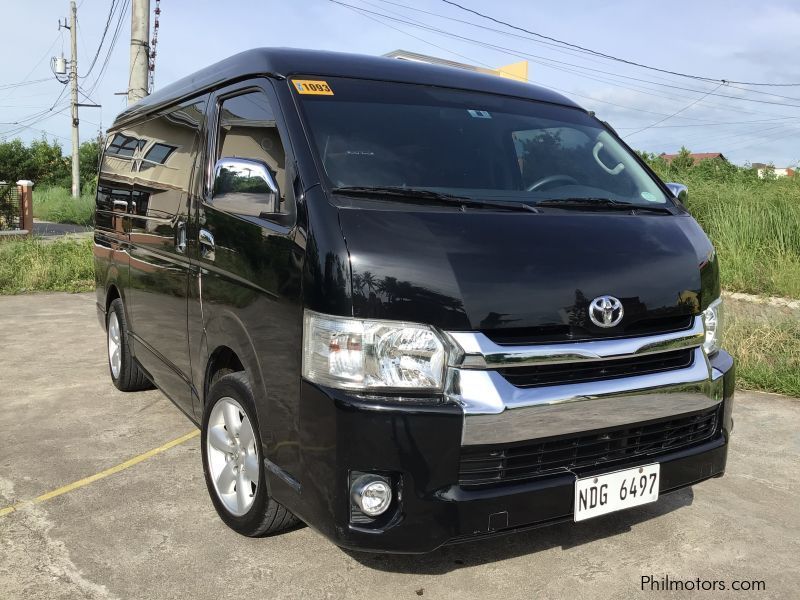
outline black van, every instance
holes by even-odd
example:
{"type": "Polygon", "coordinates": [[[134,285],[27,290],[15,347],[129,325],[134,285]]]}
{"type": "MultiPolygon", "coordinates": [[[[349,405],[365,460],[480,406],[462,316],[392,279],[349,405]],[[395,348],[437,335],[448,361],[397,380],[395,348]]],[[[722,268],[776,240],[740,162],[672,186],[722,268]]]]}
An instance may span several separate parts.
{"type": "Polygon", "coordinates": [[[97,191],[95,249],[98,314],[107,334],[111,378],[121,391],[158,386],[202,431],[202,461],[212,502],[225,524],[250,537],[277,532],[301,519],[341,546],[374,551],[427,552],[441,545],[566,521],[578,521],[657,500],[660,495],[724,473],[732,419],[734,361],[720,346],[721,313],[718,259],[707,237],[682,204],[685,188],[663,184],[611,128],[566,98],[536,86],[472,72],[400,60],[291,49],[257,49],[234,56],[164,88],[124,111],[110,129],[97,191]]]}

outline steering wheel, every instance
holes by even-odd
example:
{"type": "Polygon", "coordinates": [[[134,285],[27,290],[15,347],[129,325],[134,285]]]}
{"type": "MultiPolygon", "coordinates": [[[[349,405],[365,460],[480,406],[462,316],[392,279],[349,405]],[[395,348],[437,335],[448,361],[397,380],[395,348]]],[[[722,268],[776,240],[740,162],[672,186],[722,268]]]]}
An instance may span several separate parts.
{"type": "Polygon", "coordinates": [[[578,184],[578,181],[572,176],[561,174],[554,174],[556,175],[551,175],[538,180],[526,188],[527,191],[535,191],[548,184],[558,181],[563,181],[567,183],[578,184]]]}

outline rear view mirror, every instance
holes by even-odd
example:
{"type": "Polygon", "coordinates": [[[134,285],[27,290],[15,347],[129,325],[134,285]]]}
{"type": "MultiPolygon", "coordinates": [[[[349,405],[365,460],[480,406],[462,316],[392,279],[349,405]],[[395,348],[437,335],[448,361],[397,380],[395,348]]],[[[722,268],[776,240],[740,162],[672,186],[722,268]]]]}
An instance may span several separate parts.
{"type": "Polygon", "coordinates": [[[260,217],[280,212],[280,191],[274,176],[268,166],[261,161],[232,157],[223,157],[215,164],[211,203],[216,208],[233,214],[260,217]]]}
{"type": "Polygon", "coordinates": [[[686,205],[688,200],[688,187],[685,185],[680,183],[671,182],[665,184],[670,190],[675,198],[681,202],[682,204],[686,205]]]}

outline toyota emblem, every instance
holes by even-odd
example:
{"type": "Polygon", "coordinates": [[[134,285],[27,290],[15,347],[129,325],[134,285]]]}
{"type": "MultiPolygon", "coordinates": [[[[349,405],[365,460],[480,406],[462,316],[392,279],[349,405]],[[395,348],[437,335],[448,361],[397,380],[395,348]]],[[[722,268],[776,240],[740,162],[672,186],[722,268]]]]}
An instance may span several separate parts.
{"type": "Polygon", "coordinates": [[[622,319],[624,314],[624,310],[620,300],[612,296],[606,295],[595,298],[589,305],[589,316],[591,321],[596,325],[603,328],[608,328],[616,326],[622,319]]]}

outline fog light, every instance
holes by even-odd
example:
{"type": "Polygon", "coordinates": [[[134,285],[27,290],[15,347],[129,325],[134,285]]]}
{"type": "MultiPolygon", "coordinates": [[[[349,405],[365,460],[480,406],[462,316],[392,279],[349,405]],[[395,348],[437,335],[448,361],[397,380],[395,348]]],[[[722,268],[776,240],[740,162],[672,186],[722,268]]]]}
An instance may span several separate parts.
{"type": "Polygon", "coordinates": [[[385,512],[390,507],[392,496],[391,487],[388,481],[380,476],[367,474],[369,475],[363,475],[354,481],[351,487],[351,497],[353,501],[364,514],[372,517],[377,516],[385,512]]]}

